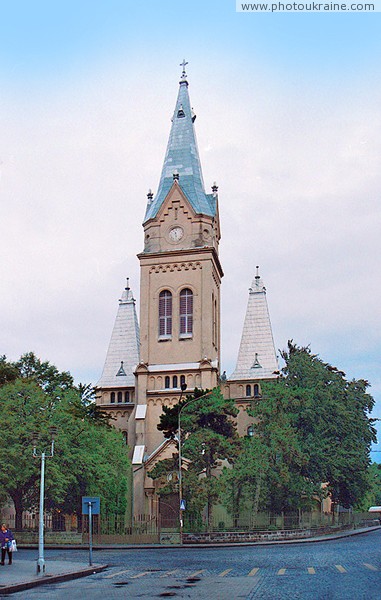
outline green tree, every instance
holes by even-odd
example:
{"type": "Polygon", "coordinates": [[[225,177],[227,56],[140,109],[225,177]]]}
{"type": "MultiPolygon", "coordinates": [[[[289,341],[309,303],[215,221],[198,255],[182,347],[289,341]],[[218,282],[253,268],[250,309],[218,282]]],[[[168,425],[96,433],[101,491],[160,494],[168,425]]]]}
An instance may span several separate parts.
{"type": "MultiPolygon", "coordinates": [[[[233,418],[238,412],[234,404],[234,400],[224,399],[219,388],[207,392],[196,389],[193,395],[187,395],[185,399],[172,408],[164,407],[158,427],[164,434],[166,438],[174,438],[178,429],[178,414],[181,409],[181,428],[183,467],[183,494],[189,508],[189,512],[199,513],[206,504],[207,508],[207,522],[211,523],[212,507],[218,498],[219,490],[218,481],[220,473],[217,469],[224,460],[231,461],[237,452],[239,443],[233,418]]],[[[153,478],[163,477],[163,469],[172,470],[179,455],[175,455],[172,460],[163,461],[164,465],[157,465],[151,474],[153,478]]]]}
{"type": "Polygon", "coordinates": [[[381,464],[373,462],[369,467],[368,474],[369,488],[366,493],[357,504],[356,507],[359,511],[367,512],[371,506],[381,506],[381,464]]]}
{"type": "Polygon", "coordinates": [[[368,487],[369,454],[371,443],[376,440],[376,432],[369,414],[375,402],[367,392],[368,383],[363,380],[346,381],[344,373],[312,354],[309,348],[301,348],[289,341],[288,350],[281,354],[286,363],[281,376],[276,382],[262,383],[262,398],[251,407],[249,413],[257,419],[256,433],[263,445],[262,451],[267,458],[266,478],[269,492],[267,506],[271,511],[290,510],[313,503],[313,499],[322,495],[321,483],[326,483],[325,493],[329,493],[334,504],[339,503],[345,507],[353,506],[364,494],[368,487]]]}
{"type": "Polygon", "coordinates": [[[34,509],[38,503],[38,496],[40,476],[40,459],[33,459],[31,435],[33,431],[39,432],[38,450],[50,450],[49,427],[54,426],[58,427],[54,457],[47,460],[45,493],[47,509],[60,508],[66,512],[80,511],[81,495],[100,495],[102,499],[102,511],[108,511],[124,513],[126,504],[127,477],[129,466],[127,451],[121,433],[112,428],[101,414],[93,407],[89,398],[83,396],[75,386],[69,373],[61,373],[49,363],[42,363],[31,353],[26,361],[22,358],[19,362],[7,365],[2,361],[0,371],[14,372],[8,368],[17,368],[18,377],[10,381],[8,377],[0,388],[0,415],[2,426],[2,435],[0,439],[0,472],[3,492],[13,498],[16,514],[16,530],[22,527],[22,511],[34,509]]]}
{"type": "Polygon", "coordinates": [[[6,355],[0,356],[0,385],[11,382],[16,380],[19,375],[18,369],[12,364],[6,361],[6,355]]]}
{"type": "Polygon", "coordinates": [[[23,354],[17,362],[13,363],[13,365],[18,371],[19,377],[25,380],[35,381],[46,393],[53,393],[58,390],[62,391],[73,388],[74,386],[73,378],[69,372],[61,372],[53,365],[47,361],[42,361],[32,352],[23,354]]]}

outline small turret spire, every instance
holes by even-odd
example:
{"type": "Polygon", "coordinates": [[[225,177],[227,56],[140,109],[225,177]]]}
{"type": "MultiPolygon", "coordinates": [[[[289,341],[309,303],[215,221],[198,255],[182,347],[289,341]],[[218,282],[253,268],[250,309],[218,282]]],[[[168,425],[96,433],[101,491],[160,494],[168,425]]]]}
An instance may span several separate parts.
{"type": "Polygon", "coordinates": [[[259,266],[256,266],[256,274],[252,286],[249,290],[249,297],[238,356],[236,367],[234,372],[229,379],[235,380],[244,379],[270,379],[276,377],[275,372],[278,371],[278,366],[266,296],[266,290],[260,277],[259,272],[259,266]]]}
{"type": "Polygon", "coordinates": [[[97,384],[97,388],[110,389],[116,389],[127,386],[135,386],[135,380],[134,372],[140,359],[139,355],[140,347],[139,327],[136,312],[135,302],[129,282],[129,278],[126,278],[126,287],[123,291],[122,297],[119,301],[117,313],[103,370],[101,377],[97,384]]]}

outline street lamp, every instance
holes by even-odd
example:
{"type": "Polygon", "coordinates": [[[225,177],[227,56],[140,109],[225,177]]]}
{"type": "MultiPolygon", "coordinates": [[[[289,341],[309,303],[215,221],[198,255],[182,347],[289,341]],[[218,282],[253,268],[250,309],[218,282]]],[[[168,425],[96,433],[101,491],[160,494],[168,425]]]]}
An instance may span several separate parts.
{"type": "Polygon", "coordinates": [[[33,432],[32,436],[33,450],[33,458],[41,457],[40,495],[39,510],[39,537],[38,552],[39,554],[37,562],[37,574],[45,574],[44,545],[44,491],[45,469],[45,459],[54,456],[54,439],[58,428],[52,425],[49,429],[51,436],[51,441],[50,452],[49,454],[44,450],[40,452],[37,451],[37,445],[39,436],[39,432],[33,432]]]}
{"type": "MultiPolygon", "coordinates": [[[[180,535],[180,542],[182,545],[183,535],[183,523],[182,512],[184,509],[182,506],[183,497],[182,496],[182,465],[181,442],[181,413],[183,409],[194,402],[199,400],[211,394],[214,391],[212,390],[205,394],[196,398],[190,400],[180,407],[178,414],[178,434],[179,456],[178,474],[179,486],[179,513],[180,535]]],[[[183,384],[181,387],[182,393],[186,388],[186,384],[183,384]]],[[[179,402],[180,404],[181,398],[181,393],[179,402]]]]}

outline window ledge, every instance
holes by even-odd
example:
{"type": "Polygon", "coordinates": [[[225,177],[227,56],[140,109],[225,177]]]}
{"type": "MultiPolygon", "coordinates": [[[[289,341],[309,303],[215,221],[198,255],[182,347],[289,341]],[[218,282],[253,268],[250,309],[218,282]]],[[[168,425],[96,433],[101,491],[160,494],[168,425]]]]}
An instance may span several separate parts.
{"type": "Polygon", "coordinates": [[[170,341],[172,340],[172,336],[159,336],[158,339],[159,342],[163,342],[170,341]]]}
{"type": "Polygon", "coordinates": [[[190,339],[191,339],[193,338],[193,334],[189,333],[187,334],[180,334],[179,336],[179,340],[190,339]]]}

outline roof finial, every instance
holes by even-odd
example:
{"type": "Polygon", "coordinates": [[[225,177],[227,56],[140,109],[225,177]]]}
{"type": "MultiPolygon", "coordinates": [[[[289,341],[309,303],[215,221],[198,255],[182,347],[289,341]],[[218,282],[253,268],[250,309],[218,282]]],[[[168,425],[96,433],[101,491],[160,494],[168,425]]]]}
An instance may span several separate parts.
{"type": "Polygon", "coordinates": [[[255,353],[255,357],[254,362],[251,368],[261,368],[261,364],[259,362],[258,357],[258,353],[255,353]]]}
{"type": "Polygon", "coordinates": [[[259,271],[259,266],[256,266],[256,274],[255,278],[258,279],[260,278],[259,271]]]}
{"type": "Polygon", "coordinates": [[[124,361],[121,361],[121,364],[119,369],[117,373],[116,374],[117,378],[119,376],[126,376],[126,373],[124,369],[124,361]]]}
{"type": "Polygon", "coordinates": [[[126,280],[126,288],[124,289],[128,290],[130,289],[129,284],[129,277],[127,277],[126,280]]]}
{"type": "Polygon", "coordinates": [[[184,80],[188,77],[187,76],[185,69],[186,65],[188,65],[188,61],[187,63],[185,60],[184,58],[182,63],[179,64],[183,67],[181,78],[183,80],[184,80]]]}
{"type": "Polygon", "coordinates": [[[148,200],[149,204],[151,202],[153,198],[153,194],[151,189],[149,189],[147,195],[148,200]]]}

